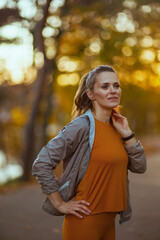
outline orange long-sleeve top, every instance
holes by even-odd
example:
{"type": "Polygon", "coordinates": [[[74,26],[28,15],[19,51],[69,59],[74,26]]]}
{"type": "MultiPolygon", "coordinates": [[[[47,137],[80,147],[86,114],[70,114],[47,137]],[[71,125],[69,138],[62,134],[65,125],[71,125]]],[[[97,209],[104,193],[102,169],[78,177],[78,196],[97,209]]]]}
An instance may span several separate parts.
{"type": "Polygon", "coordinates": [[[127,198],[126,194],[127,186],[126,187],[127,172],[128,156],[121,139],[119,135],[116,131],[111,124],[102,122],[96,119],[95,120],[95,136],[89,163],[86,171],[82,181],[78,184],[75,200],[83,199],[89,202],[90,206],[91,214],[94,214],[103,212],[124,211],[127,207],[127,198]]]}

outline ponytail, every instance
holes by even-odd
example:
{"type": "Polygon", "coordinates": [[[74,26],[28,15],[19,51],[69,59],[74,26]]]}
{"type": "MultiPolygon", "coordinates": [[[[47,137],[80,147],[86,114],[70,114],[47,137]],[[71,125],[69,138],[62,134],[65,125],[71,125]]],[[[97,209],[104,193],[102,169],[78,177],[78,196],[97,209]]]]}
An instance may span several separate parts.
{"type": "Polygon", "coordinates": [[[72,110],[72,119],[76,118],[77,116],[81,115],[89,109],[89,108],[92,109],[92,103],[90,99],[88,97],[86,93],[87,87],[86,83],[86,79],[87,79],[89,74],[88,73],[84,75],[81,79],[78,90],[77,90],[74,100],[74,102],[72,110]]]}

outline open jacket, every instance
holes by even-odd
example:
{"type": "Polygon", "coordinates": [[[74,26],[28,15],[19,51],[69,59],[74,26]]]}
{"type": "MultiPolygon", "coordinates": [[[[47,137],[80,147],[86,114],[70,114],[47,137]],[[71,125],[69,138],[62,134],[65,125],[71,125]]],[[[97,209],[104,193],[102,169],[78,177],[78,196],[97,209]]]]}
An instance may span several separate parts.
{"type": "MultiPolygon", "coordinates": [[[[68,201],[76,195],[76,190],[78,185],[82,179],[84,175],[88,165],[89,161],[95,134],[95,123],[94,118],[90,109],[83,114],[79,116],[66,125],[56,136],[49,141],[47,145],[43,147],[34,162],[32,168],[32,174],[37,177],[38,182],[41,184],[41,187],[44,194],[49,194],[56,191],[59,191],[61,196],[64,201],[68,201]],[[59,180],[54,175],[53,171],[60,162],[63,159],[63,166],[64,170],[62,175],[59,180]]],[[[131,172],[138,173],[144,173],[146,169],[146,160],[144,150],[140,142],[138,140],[137,143],[131,146],[126,146],[124,143],[124,146],[128,154],[128,168],[131,172]]],[[[120,223],[130,219],[132,211],[131,209],[129,191],[129,186],[128,173],[127,175],[127,209],[120,212],[120,223]]],[[[43,204],[42,209],[48,213],[52,215],[64,215],[54,208],[47,196],[43,204]]]]}

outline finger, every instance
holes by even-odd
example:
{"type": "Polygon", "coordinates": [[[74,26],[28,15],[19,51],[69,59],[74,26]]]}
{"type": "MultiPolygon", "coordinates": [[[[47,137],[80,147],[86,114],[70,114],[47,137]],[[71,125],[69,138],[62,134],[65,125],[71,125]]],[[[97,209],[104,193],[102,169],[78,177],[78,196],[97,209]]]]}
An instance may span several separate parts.
{"type": "Polygon", "coordinates": [[[79,200],[76,202],[84,204],[88,206],[90,205],[90,203],[84,200],[79,200]]]}
{"type": "Polygon", "coordinates": [[[89,213],[91,212],[89,208],[88,209],[85,205],[81,205],[81,208],[84,208],[82,209],[89,213]]]}
{"type": "Polygon", "coordinates": [[[118,119],[121,119],[116,116],[112,116],[112,121],[116,123],[118,119]]]}
{"type": "Polygon", "coordinates": [[[70,214],[74,215],[79,218],[83,218],[83,216],[82,216],[77,212],[72,210],[71,212],[70,210],[70,214]]]}
{"type": "Polygon", "coordinates": [[[81,207],[77,207],[76,209],[75,207],[75,210],[86,215],[89,215],[91,213],[87,211],[86,211],[82,208],[81,207]]]}
{"type": "Polygon", "coordinates": [[[115,113],[113,112],[118,113],[119,113],[116,109],[112,109],[112,113],[115,113]]]}
{"type": "Polygon", "coordinates": [[[122,120],[126,118],[121,115],[113,114],[112,116],[116,118],[117,119],[121,119],[122,120]]]}
{"type": "Polygon", "coordinates": [[[82,210],[88,213],[90,213],[91,212],[89,208],[87,208],[84,204],[80,203],[77,203],[75,204],[76,210],[80,211],[78,210],[80,209],[84,209],[82,210]]]}
{"type": "Polygon", "coordinates": [[[118,117],[120,117],[125,118],[125,117],[118,113],[113,113],[112,115],[116,116],[115,115],[118,117]]]}

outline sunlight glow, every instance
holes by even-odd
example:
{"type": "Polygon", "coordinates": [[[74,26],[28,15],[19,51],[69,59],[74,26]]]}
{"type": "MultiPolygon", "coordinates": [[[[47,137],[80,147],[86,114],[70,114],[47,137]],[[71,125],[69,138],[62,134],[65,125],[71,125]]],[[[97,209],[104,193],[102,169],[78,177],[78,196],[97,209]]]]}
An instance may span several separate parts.
{"type": "Polygon", "coordinates": [[[55,12],[58,8],[63,6],[65,1],[66,0],[55,0],[51,1],[49,9],[50,14],[51,13],[55,12]]]}
{"type": "Polygon", "coordinates": [[[62,57],[58,60],[57,64],[59,71],[64,72],[72,72],[76,71],[81,70],[84,68],[84,62],[79,60],[76,59],[78,58],[70,58],[66,56],[63,57],[62,57]]]}
{"type": "Polygon", "coordinates": [[[125,31],[129,33],[131,33],[135,32],[135,27],[133,22],[132,17],[124,12],[119,12],[116,20],[115,26],[117,31],[121,32],[125,32],[125,31]]]}
{"type": "Polygon", "coordinates": [[[149,26],[145,26],[144,28],[143,26],[143,32],[146,34],[151,34],[152,30],[149,26]]]}
{"type": "Polygon", "coordinates": [[[56,123],[57,124],[52,123],[54,124],[48,124],[46,130],[47,137],[48,136],[52,137],[56,135],[57,133],[61,128],[61,126],[60,125],[56,123]]]}
{"type": "Polygon", "coordinates": [[[151,84],[153,87],[157,87],[160,86],[160,76],[155,76],[154,74],[150,74],[149,80],[151,84]]]}
{"type": "Polygon", "coordinates": [[[157,53],[157,58],[159,62],[160,60],[160,50],[158,50],[157,53]]]}
{"type": "Polygon", "coordinates": [[[4,165],[5,167],[6,161],[5,155],[1,150],[0,152],[0,167],[1,169],[4,165]]]}
{"type": "Polygon", "coordinates": [[[130,47],[126,46],[122,48],[122,53],[126,56],[131,56],[132,54],[132,49],[130,47]]]}
{"type": "Polygon", "coordinates": [[[147,73],[149,72],[138,70],[137,70],[133,72],[133,78],[137,81],[143,82],[145,79],[146,81],[146,79],[148,75],[147,73]]]}
{"type": "Polygon", "coordinates": [[[136,45],[137,43],[137,38],[135,37],[129,37],[125,39],[125,43],[129,46],[132,47],[136,45]]]}
{"type": "Polygon", "coordinates": [[[152,37],[148,36],[144,36],[143,39],[140,40],[140,45],[143,47],[151,47],[153,43],[153,41],[152,37]]]}
{"type": "Polygon", "coordinates": [[[102,39],[107,40],[109,40],[111,37],[111,33],[110,32],[102,31],[101,34],[102,39]]]}
{"type": "Polygon", "coordinates": [[[18,8],[19,8],[21,12],[21,16],[29,19],[33,17],[36,13],[37,9],[34,3],[34,1],[30,0],[20,0],[17,2],[18,8]]]}
{"type": "Polygon", "coordinates": [[[43,17],[43,10],[41,9],[37,9],[37,13],[35,14],[34,19],[36,21],[40,21],[43,17]]]}
{"type": "Polygon", "coordinates": [[[0,169],[0,184],[4,184],[6,182],[10,180],[12,180],[16,178],[21,176],[23,174],[23,170],[21,166],[17,164],[7,164],[4,168],[0,169]]]}
{"type": "Polygon", "coordinates": [[[15,83],[21,83],[23,76],[23,70],[28,68],[28,67],[32,65],[33,59],[33,52],[31,46],[27,45],[29,44],[17,45],[13,44],[11,45],[5,44],[1,44],[0,47],[0,59],[4,59],[5,63],[5,68],[10,72],[12,80],[15,83]]]}
{"type": "Polygon", "coordinates": [[[131,56],[129,58],[128,56],[125,62],[127,65],[131,66],[135,64],[136,62],[136,58],[131,56]]]}
{"type": "MultiPolygon", "coordinates": [[[[14,163],[7,163],[6,156],[1,150],[0,152],[0,185],[5,183],[9,180],[14,179],[22,175],[23,173],[23,169],[13,158],[12,161],[14,163]]],[[[8,156],[9,158],[11,157],[9,156],[8,156]]]]}
{"type": "Polygon", "coordinates": [[[38,4],[41,5],[42,5],[46,4],[47,0],[38,0],[38,4]]]}
{"type": "Polygon", "coordinates": [[[60,74],[57,78],[57,83],[61,86],[73,85],[73,86],[77,85],[80,79],[80,77],[78,73],[72,73],[70,74],[60,74]]]}
{"type": "Polygon", "coordinates": [[[44,43],[46,47],[49,47],[55,45],[55,40],[52,38],[46,38],[45,40],[44,38],[44,43]]]}
{"type": "Polygon", "coordinates": [[[108,29],[111,25],[111,23],[109,19],[106,18],[101,20],[101,25],[103,29],[108,29]]]}
{"type": "Polygon", "coordinates": [[[0,3],[0,8],[3,8],[6,4],[7,0],[1,0],[0,3]]]}
{"type": "Polygon", "coordinates": [[[147,49],[142,51],[141,50],[140,57],[139,55],[140,60],[143,64],[147,64],[153,62],[155,59],[156,55],[154,49],[147,49]]]}
{"type": "Polygon", "coordinates": [[[145,5],[141,6],[142,11],[146,13],[150,13],[151,11],[151,7],[148,5],[145,5]]]}
{"type": "Polygon", "coordinates": [[[52,59],[56,56],[57,48],[56,50],[55,46],[49,46],[46,50],[46,55],[48,59],[52,59]]]}
{"type": "Polygon", "coordinates": [[[57,16],[51,16],[47,18],[47,23],[53,27],[57,27],[57,28],[61,26],[61,21],[59,17],[57,16]]]}
{"type": "Polygon", "coordinates": [[[48,38],[49,38],[58,34],[59,31],[57,31],[59,30],[48,26],[44,28],[42,32],[43,37],[48,38]]]}
{"type": "Polygon", "coordinates": [[[24,125],[26,122],[26,117],[27,117],[24,113],[22,109],[20,107],[16,107],[12,109],[11,112],[11,117],[14,123],[18,124],[19,125],[24,125]]]}
{"type": "Polygon", "coordinates": [[[10,40],[15,38],[19,38],[23,39],[23,42],[32,42],[32,36],[29,31],[25,28],[21,27],[21,25],[17,22],[14,23],[9,25],[6,25],[0,28],[0,36],[4,37],[5,38],[10,39],[10,40]]]}
{"type": "Polygon", "coordinates": [[[151,66],[154,73],[160,76],[160,63],[152,63],[151,66]]]}
{"type": "Polygon", "coordinates": [[[29,68],[28,67],[32,65],[33,61],[33,48],[32,44],[33,40],[32,36],[27,29],[24,28],[19,25],[20,24],[16,22],[13,24],[7,25],[3,27],[0,28],[0,36],[11,40],[15,38],[20,38],[21,41],[20,44],[10,44],[2,43],[0,46],[0,59],[3,60],[3,69],[7,69],[11,75],[12,81],[17,84],[17,83],[21,83],[23,79],[24,71],[29,68]]]}
{"type": "Polygon", "coordinates": [[[132,9],[136,8],[137,5],[135,1],[133,0],[126,0],[124,1],[123,2],[123,6],[127,8],[132,9]]]}
{"type": "Polygon", "coordinates": [[[35,64],[37,68],[42,68],[44,64],[44,56],[42,52],[35,52],[35,59],[34,57],[35,64]]]}
{"type": "Polygon", "coordinates": [[[92,41],[89,47],[90,51],[94,53],[94,54],[98,54],[100,52],[102,48],[102,44],[100,40],[98,39],[92,39],[92,41]]]}

